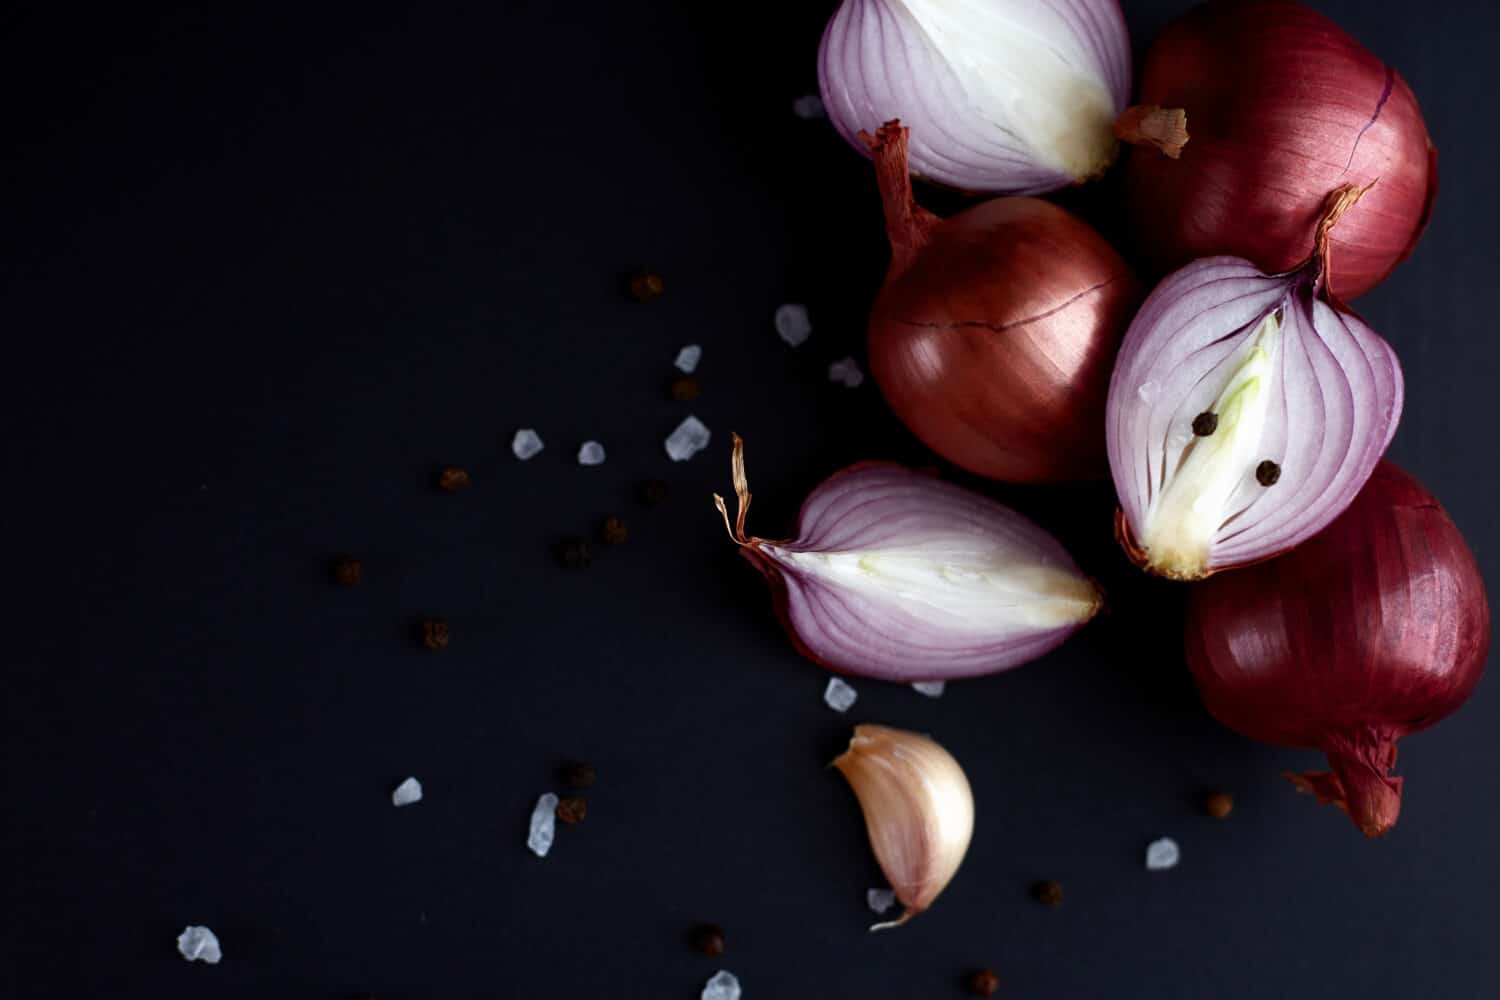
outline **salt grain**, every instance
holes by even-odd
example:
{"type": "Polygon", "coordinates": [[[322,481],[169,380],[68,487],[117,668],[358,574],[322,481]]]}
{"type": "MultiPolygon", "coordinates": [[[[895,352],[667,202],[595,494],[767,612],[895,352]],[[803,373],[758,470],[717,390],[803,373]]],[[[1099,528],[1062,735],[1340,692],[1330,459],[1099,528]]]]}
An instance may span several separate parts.
{"type": "Polygon", "coordinates": [[[711,437],[709,429],[696,416],[690,416],[683,420],[665,441],[666,452],[674,462],[686,461],[709,445],[711,437]]]}
{"type": "Polygon", "coordinates": [[[851,357],[845,357],[831,364],[828,371],[829,380],[849,388],[857,388],[863,383],[865,376],[857,362],[851,357]]]}
{"type": "Polygon", "coordinates": [[[421,801],[423,797],[423,789],[421,783],[414,777],[408,777],[396,787],[392,794],[392,802],[394,806],[401,807],[421,801]]]}
{"type": "Polygon", "coordinates": [[[583,466],[595,466],[603,464],[606,459],[605,449],[601,443],[590,440],[583,443],[579,450],[577,458],[579,464],[583,466]]]}
{"type": "Polygon", "coordinates": [[[894,891],[889,889],[873,888],[867,890],[866,898],[869,909],[878,915],[883,915],[892,908],[896,901],[896,895],[894,891]]]}
{"type": "Polygon", "coordinates": [[[1172,838],[1164,837],[1150,843],[1147,848],[1146,855],[1146,868],[1151,871],[1160,871],[1170,869],[1176,866],[1180,859],[1180,850],[1178,845],[1172,838]]]}
{"type": "Polygon", "coordinates": [[[178,950],[187,961],[200,961],[210,964],[218,964],[222,957],[220,942],[212,930],[205,926],[191,925],[186,927],[177,939],[178,950]]]}
{"type": "Polygon", "coordinates": [[[944,693],[945,685],[945,681],[940,681],[922,682],[914,682],[911,686],[913,689],[927,697],[934,698],[940,697],[944,693]]]}
{"type": "Polygon", "coordinates": [[[796,98],[793,102],[793,111],[796,116],[805,120],[811,120],[824,117],[825,113],[825,108],[819,96],[815,94],[807,94],[796,98]]]}
{"type": "Polygon", "coordinates": [[[806,307],[800,304],[790,303],[779,306],[774,315],[774,324],[780,338],[790,346],[797,347],[806,341],[812,332],[812,328],[806,307]]]}
{"type": "Polygon", "coordinates": [[[738,979],[730,972],[720,970],[706,984],[700,995],[700,1000],[740,1000],[742,992],[738,979]]]}
{"type": "Polygon", "coordinates": [[[834,710],[841,713],[845,712],[854,705],[857,699],[857,691],[838,677],[832,677],[829,682],[824,692],[824,700],[827,705],[834,710]]]}
{"type": "Polygon", "coordinates": [[[512,443],[512,451],[519,460],[526,461],[543,450],[544,444],[535,430],[528,428],[516,430],[512,443]]]}
{"type": "Polygon", "coordinates": [[[557,795],[549,792],[540,796],[531,814],[527,844],[528,848],[539,857],[546,857],[551,848],[554,840],[556,821],[556,810],[559,800],[557,795]]]}
{"type": "Polygon", "coordinates": [[[680,349],[674,361],[674,366],[683,373],[690,374],[695,371],[702,357],[702,348],[696,344],[685,345],[680,349]]]}

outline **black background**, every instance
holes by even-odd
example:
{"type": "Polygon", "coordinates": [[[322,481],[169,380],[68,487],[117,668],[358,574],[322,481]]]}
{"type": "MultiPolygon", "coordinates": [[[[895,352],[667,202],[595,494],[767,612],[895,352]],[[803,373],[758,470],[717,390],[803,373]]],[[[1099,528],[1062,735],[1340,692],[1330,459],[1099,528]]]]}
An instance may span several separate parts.
{"type": "MultiPolygon", "coordinates": [[[[926,460],[867,385],[853,392],[826,382],[829,361],[862,350],[862,321],[887,259],[870,170],[821,123],[794,118],[790,101],[815,87],[814,53],[828,6],[510,2],[390,7],[310,5],[281,13],[11,5],[0,17],[3,128],[0,313],[7,354],[7,545],[14,619],[4,684],[4,996],[281,997],[692,997],[721,965],[740,975],[748,997],[954,997],[964,970],[992,964],[1012,997],[1476,997],[1492,995],[1500,817],[1491,756],[1500,698],[1489,682],[1455,718],[1402,744],[1407,808],[1393,835],[1367,843],[1340,814],[1293,792],[1277,773],[1318,764],[1315,755],[1254,745],[1218,728],[1199,707],[1179,661],[1178,590],[1128,573],[1110,539],[1108,489],[991,489],[1055,530],[1111,591],[1115,612],[1039,663],[927,698],[869,681],[847,719],[822,706],[825,674],[797,657],[775,624],[761,581],[728,544],[707,494],[728,489],[728,431],[746,435],[757,532],[782,534],[804,492],[838,465],[867,456],[926,460]],[[853,796],[826,763],[860,719],[930,730],[965,763],[977,794],[977,837],[961,874],[930,913],[893,934],[867,935],[864,889],[880,883],[853,796]],[[523,848],[527,814],[561,757],[579,755],[601,771],[588,818],[540,861],[523,848]],[[614,511],[630,521],[632,541],[575,575],[554,567],[548,545],[614,511]],[[683,466],[667,462],[660,442],[688,411],[714,429],[714,447],[683,466]],[[662,392],[678,346],[704,344],[701,400],[674,404],[662,392]],[[207,923],[224,941],[221,966],[184,963],[173,940],[186,923],[207,923]],[[787,300],[809,303],[817,332],[798,350],[776,339],[770,314],[787,300]],[[644,264],[665,274],[669,294],[647,307],[619,295],[618,274],[644,264]],[[720,962],[693,955],[681,939],[700,918],[724,924],[731,946],[720,962]],[[451,619],[452,648],[435,655],[409,641],[410,622],[426,613],[451,619]],[[327,557],[345,549],[364,557],[367,582],[347,591],[327,583],[327,557]],[[1183,844],[1178,870],[1147,874],[1144,843],[1166,833],[1183,844]],[[1201,817],[1194,797],[1211,785],[1231,789],[1239,805],[1226,823],[1201,817]],[[671,481],[672,500],[654,511],[634,505],[632,484],[651,475],[671,481]],[[438,463],[465,464],[476,486],[453,497],[430,487],[438,463]],[[1068,901],[1050,912],[1025,895],[1033,878],[1060,878],[1068,901]],[[536,426],[548,449],[525,465],[508,453],[519,426],[536,426]],[[427,786],[421,805],[393,810],[388,792],[409,773],[427,786]],[[581,469],[574,452],[587,437],[607,444],[608,464],[581,469]]],[[[1494,15],[1469,4],[1319,3],[1413,83],[1443,159],[1435,219],[1416,255],[1357,306],[1402,354],[1409,399],[1391,454],[1441,496],[1495,581],[1500,530],[1492,514],[1495,338],[1494,15]]],[[[1129,3],[1137,47],[1185,3],[1129,3]]],[[[1070,200],[1108,202],[1110,184],[1070,200]]]]}

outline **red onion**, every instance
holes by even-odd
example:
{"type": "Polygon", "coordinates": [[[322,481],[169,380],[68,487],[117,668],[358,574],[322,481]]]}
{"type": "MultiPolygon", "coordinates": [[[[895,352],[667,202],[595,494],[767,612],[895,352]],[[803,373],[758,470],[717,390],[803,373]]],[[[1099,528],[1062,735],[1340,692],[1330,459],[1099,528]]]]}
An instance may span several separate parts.
{"type": "Polygon", "coordinates": [[[868,152],[859,135],[897,116],[917,126],[919,140],[912,150],[912,171],[929,180],[970,192],[1029,194],[1046,192],[1098,176],[1116,159],[1117,143],[1110,126],[1125,106],[1130,90],[1130,45],[1118,0],[997,0],[960,4],[929,0],[844,0],[825,30],[818,56],[822,101],[835,127],[857,149],[868,152]]]}
{"type": "Polygon", "coordinates": [[[1104,471],[1103,410],[1111,363],[1140,291],[1127,263],[1095,231],[1060,207],[1033,198],[1007,198],[984,202],[943,221],[915,204],[906,165],[907,129],[891,121],[871,140],[892,250],[892,263],[870,319],[871,370],[892,409],[917,436],[948,460],[985,477],[1020,482],[1044,482],[1094,477],[1104,471]]]}
{"type": "Polygon", "coordinates": [[[1443,508],[1420,484],[1391,463],[1382,462],[1352,505],[1326,531],[1285,556],[1239,572],[1224,574],[1192,588],[1186,632],[1187,661],[1209,711],[1224,725],[1261,742],[1323,750],[1332,770],[1288,776],[1301,788],[1343,808],[1364,833],[1374,837],[1392,828],[1399,814],[1402,779],[1389,774],[1396,760],[1396,740],[1449,716],[1472,692],[1482,672],[1489,642],[1490,619],[1483,582],[1473,556],[1443,508]]]}
{"type": "Polygon", "coordinates": [[[1128,200],[1137,242],[1161,272],[1213,254],[1233,254],[1271,273],[1292,268],[1302,259],[1328,191],[1347,184],[1373,187],[1332,241],[1340,272],[1332,291],[1347,301],[1376,285],[1410,252],[1426,224],[1436,190],[1436,159],[1418,104],[1407,82],[1327,18],[1292,0],[1249,0],[1201,5],[1168,27],[1148,51],[1140,87],[1140,102],[1185,109],[1192,136],[1176,160],[1147,149],[1131,150],[1127,171],[1128,200]]]}
{"type": "Polygon", "coordinates": [[[1106,428],[1111,468],[1120,504],[1115,526],[1122,545],[1137,564],[1159,575],[1187,581],[1272,557],[1313,536],[1349,505],[1378,462],[1397,426],[1403,402],[1403,378],[1391,347],[1361,320],[1326,298],[1328,232],[1361,196],[1357,187],[1334,192],[1315,239],[1315,251],[1299,269],[1268,276],[1241,258],[1217,257],[1198,261],[1171,275],[1147,298],[1124,340],[1110,386],[1106,428]]]}
{"type": "MultiPolygon", "coordinates": [[[[771,541],[746,535],[744,525],[751,498],[744,470],[742,440],[735,434],[732,467],[739,511],[730,532],[740,551],[768,579],[782,623],[800,653],[831,670],[901,682],[953,679],[995,672],[1033,660],[1056,647],[1098,612],[1102,596],[1055,539],[1019,514],[991,500],[917,470],[886,462],[864,462],[837,472],[816,488],[803,503],[793,540],[771,541]]],[[[729,525],[724,499],[715,494],[716,505],[729,525]]]]}

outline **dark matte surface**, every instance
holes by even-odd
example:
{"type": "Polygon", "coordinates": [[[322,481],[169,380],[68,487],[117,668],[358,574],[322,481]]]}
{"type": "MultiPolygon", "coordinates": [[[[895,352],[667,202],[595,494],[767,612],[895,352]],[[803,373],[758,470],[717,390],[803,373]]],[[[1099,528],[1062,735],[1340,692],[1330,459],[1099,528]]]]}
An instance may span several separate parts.
{"type": "MultiPolygon", "coordinates": [[[[862,317],[885,260],[871,176],[825,125],[794,119],[789,102],[810,88],[823,4],[783,17],[757,4],[731,29],[713,5],[505,2],[396,14],[363,5],[287,14],[68,12],[34,2],[0,15],[0,87],[8,96],[0,172],[0,320],[8,350],[7,561],[18,596],[6,660],[3,997],[539,997],[690,998],[720,965],[741,975],[749,998],[955,997],[965,969],[994,965],[1010,998],[1483,997],[1495,991],[1494,896],[1500,876],[1492,739],[1500,711],[1492,681],[1450,722],[1402,744],[1408,808],[1392,837],[1365,843],[1341,816],[1293,793],[1277,773],[1315,757],[1253,745],[1219,729],[1198,706],[1179,662],[1175,591],[1126,574],[1109,541],[1107,490],[995,489],[1054,528],[1114,592],[1115,614],[1042,663],[926,698],[867,681],[848,720],[821,705],[825,674],[797,658],[775,624],[759,578],[733,555],[707,494],[728,487],[728,431],[746,435],[758,531],[781,533],[803,492],[846,460],[921,455],[866,387],[852,392],[825,383],[827,362],[860,349],[862,317]],[[933,911],[897,933],[867,936],[863,890],[879,882],[853,798],[825,763],[860,718],[931,730],[966,764],[978,795],[978,837],[962,873],[933,911]],[[598,764],[589,817],[540,862],[523,849],[527,811],[569,754],[598,764]],[[578,575],[553,568],[547,546],[613,511],[629,519],[632,540],[578,575]],[[660,439],[689,410],[713,427],[717,447],[686,465],[667,463],[660,439]],[[677,347],[703,343],[702,399],[678,405],[663,392],[677,347]],[[182,962],[172,939],[190,921],[214,927],[227,954],[218,968],[182,962]],[[769,315],[784,300],[809,302],[818,331],[796,352],[773,336],[769,315]],[[621,299],[615,276],[642,262],[661,269],[670,292],[651,307],[621,299]],[[682,938],[700,918],[728,928],[723,960],[694,956],[682,938]],[[345,549],[365,559],[365,584],[343,591],[326,583],[326,558],[345,549]],[[1143,844],[1165,832],[1183,843],[1179,870],[1146,874],[1143,844]],[[407,633],[424,613],[451,620],[452,648],[428,654],[407,633]],[[1206,785],[1231,789],[1238,807],[1226,823],[1199,816],[1193,798],[1206,785]],[[476,485],[456,497],[429,488],[436,464],[468,466],[476,485]],[[525,466],[508,455],[511,431],[536,425],[549,449],[525,466]],[[654,512],[634,505],[632,483],[665,476],[674,496],[654,512]],[[1068,901],[1053,913],[1026,897],[1033,878],[1061,879],[1068,901]],[[427,801],[398,812],[387,795],[407,773],[426,783],[427,801]],[[610,449],[603,468],[578,468],[572,455],[591,436],[610,449]]],[[[1402,353],[1410,395],[1392,453],[1445,500],[1493,582],[1500,567],[1492,494],[1495,334],[1494,17],[1461,4],[1320,3],[1411,79],[1442,152],[1443,188],[1432,227],[1415,257],[1359,307],[1402,353]]],[[[1138,44],[1183,4],[1130,4],[1138,44]]]]}

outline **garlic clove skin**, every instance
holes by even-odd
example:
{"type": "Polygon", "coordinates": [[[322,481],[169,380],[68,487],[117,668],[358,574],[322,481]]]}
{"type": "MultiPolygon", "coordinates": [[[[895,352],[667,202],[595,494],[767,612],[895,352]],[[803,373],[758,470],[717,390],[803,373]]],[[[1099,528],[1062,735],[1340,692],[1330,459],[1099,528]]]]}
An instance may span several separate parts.
{"type": "Polygon", "coordinates": [[[904,911],[898,919],[871,926],[871,931],[898,926],[928,908],[956,874],[972,838],[975,815],[971,788],[961,766],[941,745],[923,735],[874,724],[857,725],[847,751],[832,762],[848,781],[860,803],[872,849],[881,868],[904,911]]]}

